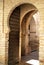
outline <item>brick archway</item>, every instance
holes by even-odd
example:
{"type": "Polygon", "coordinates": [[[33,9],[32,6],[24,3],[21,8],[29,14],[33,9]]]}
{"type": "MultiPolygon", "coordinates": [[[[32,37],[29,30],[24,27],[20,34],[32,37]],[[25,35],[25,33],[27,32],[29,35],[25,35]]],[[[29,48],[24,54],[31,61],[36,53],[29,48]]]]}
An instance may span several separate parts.
{"type": "MultiPolygon", "coordinates": [[[[29,11],[32,11],[32,10],[37,10],[35,6],[33,6],[32,4],[23,4],[19,6],[18,7],[22,7],[22,5],[26,6],[27,8],[28,8],[28,10],[24,10],[25,12],[23,12],[23,15],[21,14],[21,16],[20,17],[21,19],[20,19],[20,27],[21,27],[21,22],[22,22],[22,20],[25,14],[28,13],[29,11]],[[30,7],[32,5],[31,9],[27,7],[30,7]],[[25,5],[28,5],[28,6],[25,5]]],[[[21,46],[19,46],[19,61],[21,60],[21,46]]],[[[20,33],[20,36],[19,36],[20,40],[19,40],[19,45],[21,45],[21,28],[20,28],[20,32],[19,33],[20,33]]],[[[10,26],[8,26],[8,29],[10,29],[10,26]]],[[[9,16],[9,19],[10,19],[10,16],[9,16]]],[[[9,32],[8,32],[8,35],[9,35],[9,32]]],[[[22,13],[22,11],[20,13],[22,13]]],[[[8,46],[8,47],[10,47],[8,46]]],[[[16,7],[17,8],[17,7],[16,7]]],[[[15,9],[14,10],[15,10],[15,9]]],[[[13,11],[12,11],[13,12],[13,11]]],[[[9,38],[8,39],[9,39],[9,38]]],[[[8,52],[8,51],[7,51],[8,52]]],[[[7,55],[8,56],[8,55],[7,55]]],[[[8,59],[7,59],[8,60],[8,59]]]]}
{"type": "MultiPolygon", "coordinates": [[[[22,56],[28,55],[31,52],[31,48],[29,48],[29,44],[30,43],[28,37],[29,37],[28,35],[30,34],[28,33],[28,27],[29,27],[30,23],[33,16],[33,15],[35,15],[35,14],[39,16],[38,14],[38,11],[32,11],[27,13],[24,17],[22,21],[21,28],[22,30],[21,30],[21,35],[22,37],[21,37],[22,40],[21,40],[22,42],[21,42],[22,44],[21,44],[23,48],[22,50],[22,56]],[[26,41],[26,40],[28,40],[26,41]],[[27,30],[26,29],[27,29],[27,30]]],[[[35,20],[35,27],[37,27],[36,29],[36,33],[37,35],[36,35],[36,40],[38,36],[38,41],[37,40],[33,41],[38,44],[37,46],[36,49],[33,49],[38,51],[38,53],[37,53],[37,57],[39,59],[39,34],[38,34],[38,29],[37,29],[39,25],[39,21],[37,21],[38,19],[36,19],[37,16],[34,16],[36,20],[35,20]],[[38,49],[38,50],[37,49],[38,49]]],[[[35,44],[36,47],[36,44],[35,44]]],[[[33,22],[32,22],[33,23],[33,22]]],[[[33,39],[32,39],[33,40],[33,39]]],[[[36,54],[35,55],[36,55],[36,54]]],[[[25,58],[24,58],[25,59],[25,58]]]]}

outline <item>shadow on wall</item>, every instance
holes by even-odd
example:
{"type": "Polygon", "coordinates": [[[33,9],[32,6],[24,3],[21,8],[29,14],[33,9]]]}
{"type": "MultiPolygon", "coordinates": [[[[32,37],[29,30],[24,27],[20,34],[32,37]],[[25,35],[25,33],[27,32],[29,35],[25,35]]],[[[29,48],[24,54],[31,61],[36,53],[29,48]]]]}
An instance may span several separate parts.
{"type": "Polygon", "coordinates": [[[9,36],[9,43],[8,56],[8,65],[12,65],[16,64],[19,60],[19,34],[20,24],[20,20],[19,22],[20,18],[20,7],[17,7],[12,13],[9,20],[10,31],[9,36]]]}

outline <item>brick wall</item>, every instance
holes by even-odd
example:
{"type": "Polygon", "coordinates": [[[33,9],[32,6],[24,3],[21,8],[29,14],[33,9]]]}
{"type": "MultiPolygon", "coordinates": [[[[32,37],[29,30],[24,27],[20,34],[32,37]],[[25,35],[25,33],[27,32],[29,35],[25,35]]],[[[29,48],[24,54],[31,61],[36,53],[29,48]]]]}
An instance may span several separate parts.
{"type": "MultiPolygon", "coordinates": [[[[4,20],[3,19],[3,0],[0,0],[0,7],[1,5],[0,10],[0,16],[1,14],[0,19],[0,52],[1,50],[0,55],[0,62],[2,62],[2,60],[5,64],[5,54],[6,56],[5,51],[5,44],[7,48],[8,44],[9,43],[4,42],[6,41],[5,37],[7,33],[8,35],[9,31],[9,26],[8,25],[9,21],[9,17],[11,13],[15,8],[17,6],[20,4],[25,3],[30,3],[34,5],[35,5],[38,10],[40,14],[39,27],[39,58],[40,60],[44,60],[44,0],[40,1],[42,0],[33,0],[35,1],[29,0],[31,1],[27,0],[4,0],[4,20]],[[3,25],[2,27],[3,24],[2,23],[4,22],[4,29],[3,29],[3,25]],[[5,31],[3,33],[3,30],[5,31]],[[3,40],[2,41],[2,39],[3,39],[3,40]],[[1,46],[2,46],[2,47],[1,48],[1,46]],[[3,58],[4,58],[4,59],[3,60],[3,58]]],[[[4,63],[3,65],[5,65],[4,63]]],[[[6,58],[7,60],[7,57],[6,58]]],[[[43,65],[44,65],[44,64],[43,63],[43,65]]]]}

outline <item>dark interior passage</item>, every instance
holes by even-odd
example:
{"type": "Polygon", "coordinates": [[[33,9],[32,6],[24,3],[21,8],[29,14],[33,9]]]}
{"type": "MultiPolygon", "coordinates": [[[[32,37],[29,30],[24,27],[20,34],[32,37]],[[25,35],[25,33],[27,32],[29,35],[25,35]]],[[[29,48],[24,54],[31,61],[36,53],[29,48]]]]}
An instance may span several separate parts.
{"type": "Polygon", "coordinates": [[[14,64],[18,61],[19,55],[19,34],[20,22],[20,8],[18,6],[13,12],[10,17],[9,22],[10,29],[9,38],[9,50],[8,48],[9,53],[8,56],[9,54],[8,59],[8,65],[16,65],[14,64]]]}

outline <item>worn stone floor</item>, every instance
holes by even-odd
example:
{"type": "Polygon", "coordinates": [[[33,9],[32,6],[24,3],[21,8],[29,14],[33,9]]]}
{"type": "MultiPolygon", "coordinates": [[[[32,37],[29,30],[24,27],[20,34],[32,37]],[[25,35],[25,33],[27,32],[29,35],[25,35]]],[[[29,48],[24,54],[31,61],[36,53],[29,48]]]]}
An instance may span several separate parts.
{"type": "MultiPolygon", "coordinates": [[[[39,64],[37,64],[37,61],[36,64],[26,64],[26,65],[36,65],[37,64],[37,65],[44,65],[44,62],[39,61],[39,51],[35,50],[34,52],[32,52],[26,56],[24,56],[22,57],[22,60],[24,60],[25,63],[30,60],[34,59],[34,60],[37,60],[39,62],[39,64]]],[[[25,64],[24,65],[25,65],[25,64]]]]}
{"type": "Polygon", "coordinates": [[[33,51],[29,54],[26,56],[22,56],[22,59],[26,61],[27,61],[31,59],[39,60],[39,51],[35,50],[36,51],[33,51]]]}
{"type": "MultiPolygon", "coordinates": [[[[32,65],[36,65],[37,64],[29,63],[31,59],[32,63],[34,60],[35,62],[38,61],[39,63],[38,59],[39,61],[39,51],[35,50],[33,51],[29,54],[26,56],[22,56],[22,61],[24,61],[26,63],[28,60],[28,63],[32,65]],[[33,61],[32,62],[32,60],[33,60],[33,61]]],[[[38,65],[39,65],[39,64],[38,63],[38,65]]]]}

